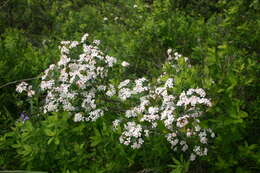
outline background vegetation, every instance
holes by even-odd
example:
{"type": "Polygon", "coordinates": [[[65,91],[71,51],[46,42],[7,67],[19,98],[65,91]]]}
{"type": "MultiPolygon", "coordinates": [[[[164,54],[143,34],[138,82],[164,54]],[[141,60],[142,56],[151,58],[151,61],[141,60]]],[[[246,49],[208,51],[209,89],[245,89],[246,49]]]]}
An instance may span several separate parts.
{"type": "Polygon", "coordinates": [[[167,172],[175,171],[181,172],[260,172],[259,87],[260,4],[258,0],[127,0],[87,0],[48,0],[44,1],[34,0],[6,0],[0,3],[0,135],[0,170],[16,169],[38,170],[52,172],[167,172]],[[128,78],[145,76],[150,79],[155,79],[160,74],[162,66],[167,56],[166,52],[169,47],[190,58],[195,68],[185,70],[174,80],[178,85],[191,86],[196,83],[202,88],[206,89],[214,105],[210,110],[205,121],[214,131],[217,136],[211,147],[208,156],[190,163],[179,155],[174,154],[160,138],[149,142],[146,147],[138,151],[125,148],[115,142],[117,138],[103,120],[99,121],[94,127],[83,123],[76,125],[66,113],[54,113],[36,120],[32,119],[23,123],[17,121],[21,113],[25,113],[32,117],[31,106],[22,101],[15,92],[15,83],[1,88],[1,86],[9,82],[39,76],[50,64],[56,63],[59,58],[58,44],[61,40],[78,40],[86,32],[90,34],[91,39],[99,39],[104,52],[121,60],[127,61],[131,64],[125,74],[128,78]]]}

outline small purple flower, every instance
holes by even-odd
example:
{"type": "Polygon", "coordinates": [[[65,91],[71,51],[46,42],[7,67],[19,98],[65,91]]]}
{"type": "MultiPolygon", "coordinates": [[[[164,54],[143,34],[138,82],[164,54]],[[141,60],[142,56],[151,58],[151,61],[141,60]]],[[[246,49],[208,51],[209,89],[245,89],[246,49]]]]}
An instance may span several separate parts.
{"type": "Polygon", "coordinates": [[[23,123],[27,120],[29,120],[29,118],[27,114],[23,113],[20,114],[20,119],[23,123]]]}

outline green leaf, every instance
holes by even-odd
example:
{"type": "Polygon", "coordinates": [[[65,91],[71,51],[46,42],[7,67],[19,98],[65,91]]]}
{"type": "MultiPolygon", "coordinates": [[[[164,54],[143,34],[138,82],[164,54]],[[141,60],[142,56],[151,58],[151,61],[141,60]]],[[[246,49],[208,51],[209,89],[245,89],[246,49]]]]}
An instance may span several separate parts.
{"type": "Polygon", "coordinates": [[[55,132],[54,132],[49,129],[45,129],[44,131],[47,136],[55,136],[55,132]]]}
{"type": "Polygon", "coordinates": [[[58,145],[60,144],[60,140],[57,138],[55,138],[54,141],[55,144],[58,145]]]}
{"type": "Polygon", "coordinates": [[[49,145],[54,139],[55,138],[50,138],[47,143],[49,145]]]}
{"type": "Polygon", "coordinates": [[[23,154],[24,152],[24,155],[29,155],[32,151],[32,147],[29,145],[23,145],[24,150],[23,154]]]}

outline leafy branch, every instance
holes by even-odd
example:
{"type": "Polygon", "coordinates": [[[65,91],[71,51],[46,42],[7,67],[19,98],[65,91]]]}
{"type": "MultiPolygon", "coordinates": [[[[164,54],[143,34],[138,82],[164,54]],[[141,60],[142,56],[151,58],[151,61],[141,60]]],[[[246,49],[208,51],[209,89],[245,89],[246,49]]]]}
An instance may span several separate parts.
{"type": "Polygon", "coordinates": [[[0,89],[10,85],[15,84],[20,82],[29,81],[41,78],[38,76],[39,77],[28,78],[14,81],[10,82],[7,83],[1,86],[0,85],[0,89]]]}

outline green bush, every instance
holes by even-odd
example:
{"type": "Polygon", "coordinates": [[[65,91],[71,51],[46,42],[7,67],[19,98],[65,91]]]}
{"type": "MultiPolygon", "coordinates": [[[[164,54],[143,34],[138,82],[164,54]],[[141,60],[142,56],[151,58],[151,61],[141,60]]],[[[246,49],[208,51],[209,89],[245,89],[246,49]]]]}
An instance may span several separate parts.
{"type": "Polygon", "coordinates": [[[15,87],[16,83],[13,81],[18,81],[24,79],[37,77],[46,67],[50,63],[55,61],[57,55],[57,51],[50,46],[52,45],[47,46],[43,44],[43,49],[38,49],[33,46],[32,45],[25,36],[25,32],[14,29],[7,29],[1,36],[0,45],[0,92],[1,90],[0,99],[0,103],[1,121],[0,126],[2,130],[0,134],[2,134],[8,130],[13,123],[19,116],[19,114],[26,110],[27,108],[19,106],[19,100],[17,100],[17,96],[14,92],[15,87]]]}
{"type": "MultiPolygon", "coordinates": [[[[177,155],[172,151],[164,137],[151,138],[145,143],[143,148],[136,150],[129,149],[118,142],[119,135],[111,127],[112,118],[121,113],[111,109],[109,113],[110,120],[102,119],[94,124],[73,122],[70,113],[54,113],[48,117],[40,112],[38,117],[38,105],[18,101],[14,86],[2,88],[0,96],[1,140],[0,146],[1,156],[0,167],[7,169],[18,169],[44,170],[52,172],[62,171],[93,172],[187,172],[243,172],[259,172],[260,163],[259,136],[259,98],[258,94],[259,82],[259,49],[260,33],[259,1],[237,0],[232,1],[222,0],[183,1],[179,0],[167,1],[103,1],[97,2],[91,1],[87,3],[80,0],[72,1],[67,1],[40,2],[36,1],[13,1],[8,3],[5,10],[0,15],[0,31],[1,35],[0,46],[0,85],[16,80],[37,76],[51,63],[56,63],[58,57],[57,42],[66,39],[79,39],[82,33],[89,32],[91,39],[101,39],[101,49],[108,54],[117,57],[120,62],[125,61],[131,63],[126,71],[121,71],[120,76],[114,75],[112,81],[116,83],[123,79],[133,79],[144,76],[148,79],[155,82],[162,71],[167,73],[168,77],[174,76],[175,92],[179,93],[184,89],[195,87],[204,88],[211,99],[213,106],[208,110],[201,124],[206,128],[211,127],[216,134],[216,138],[210,145],[208,156],[190,163],[185,156],[177,155]],[[192,68],[187,68],[184,62],[180,72],[176,73],[171,66],[164,65],[169,47],[189,58],[192,68]],[[14,123],[22,111],[30,114],[33,118],[25,123],[14,123]],[[57,150],[58,154],[52,155],[57,150]],[[33,112],[29,109],[33,106],[33,112]]],[[[120,104],[116,102],[112,102],[108,105],[117,109],[120,104]]],[[[132,105],[124,104],[125,109],[132,105]]],[[[40,97],[35,100],[42,101],[40,97]]]]}

